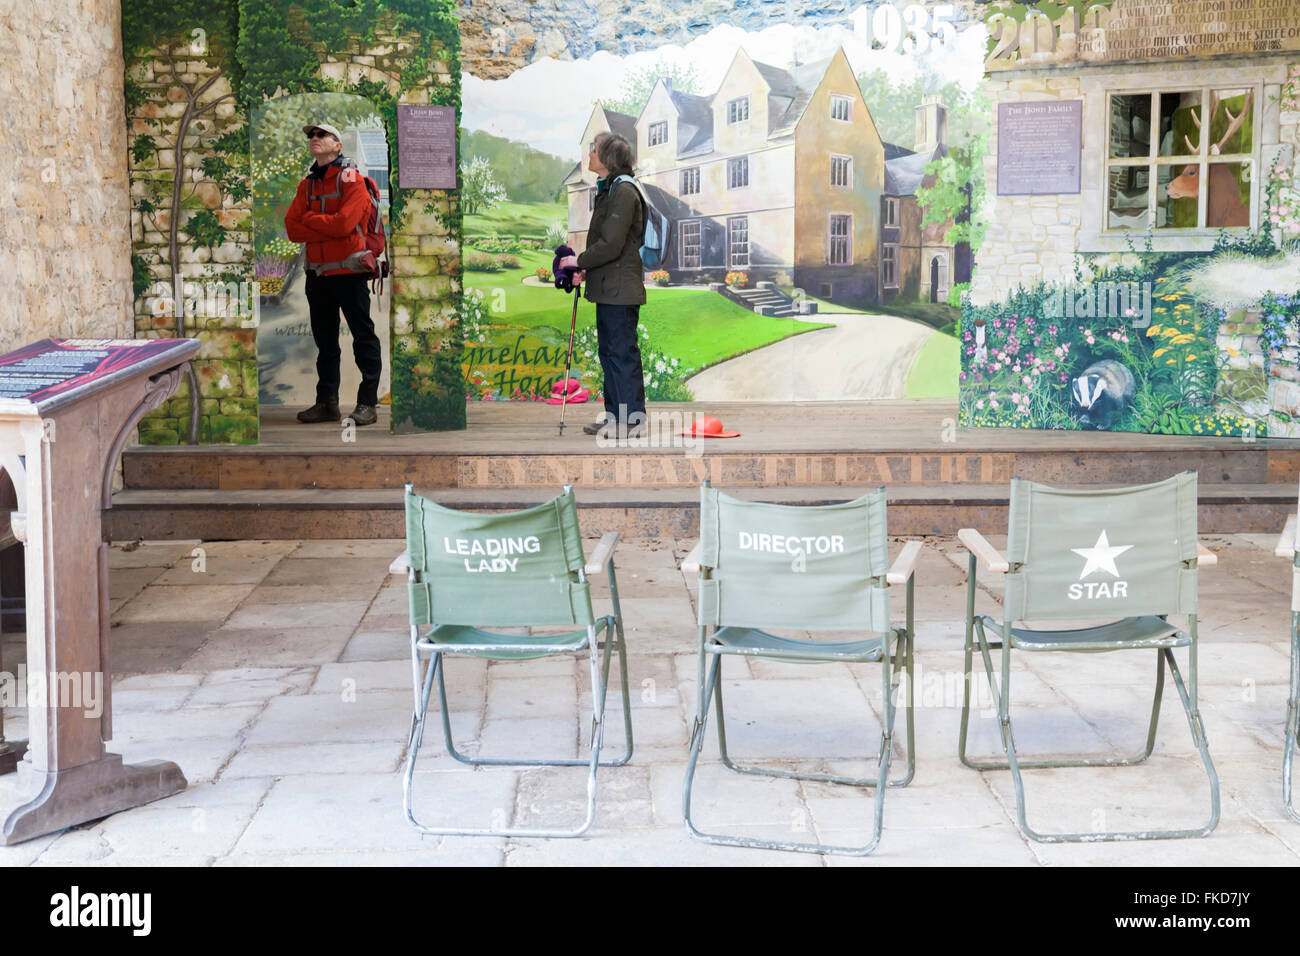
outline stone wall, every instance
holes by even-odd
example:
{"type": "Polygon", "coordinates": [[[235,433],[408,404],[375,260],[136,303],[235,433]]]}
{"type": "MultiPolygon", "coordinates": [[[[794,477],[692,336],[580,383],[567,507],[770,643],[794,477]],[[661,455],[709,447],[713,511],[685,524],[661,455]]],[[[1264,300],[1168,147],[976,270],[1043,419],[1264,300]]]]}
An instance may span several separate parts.
{"type": "Polygon", "coordinates": [[[103,80],[121,75],[122,63],[119,0],[42,0],[39,12],[0,16],[0,116],[4,116],[4,147],[0,152],[0,269],[6,294],[0,297],[0,353],[48,336],[131,338],[130,241],[122,226],[129,214],[122,84],[103,80]]]}
{"type": "MultiPolygon", "coordinates": [[[[582,5],[538,3],[533,0],[460,0],[457,13],[460,20],[462,62],[466,71],[483,79],[500,79],[540,58],[583,59],[600,50],[622,55],[667,44],[683,44],[723,23],[751,32],[786,22],[817,27],[849,23],[853,11],[863,5],[863,0],[660,0],[651,5],[622,0],[594,0],[582,5]]],[[[978,19],[975,0],[956,0],[957,23],[978,19]]]]}

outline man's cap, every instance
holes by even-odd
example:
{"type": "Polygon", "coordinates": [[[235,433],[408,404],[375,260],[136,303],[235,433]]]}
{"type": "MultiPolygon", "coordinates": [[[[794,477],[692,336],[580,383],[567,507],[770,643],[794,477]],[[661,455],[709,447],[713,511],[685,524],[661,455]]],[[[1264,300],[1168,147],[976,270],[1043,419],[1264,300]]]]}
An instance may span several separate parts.
{"type": "Polygon", "coordinates": [[[303,130],[304,134],[309,134],[314,130],[321,130],[330,134],[337,140],[341,142],[341,135],[338,129],[330,124],[322,123],[308,124],[303,126],[303,130]]]}

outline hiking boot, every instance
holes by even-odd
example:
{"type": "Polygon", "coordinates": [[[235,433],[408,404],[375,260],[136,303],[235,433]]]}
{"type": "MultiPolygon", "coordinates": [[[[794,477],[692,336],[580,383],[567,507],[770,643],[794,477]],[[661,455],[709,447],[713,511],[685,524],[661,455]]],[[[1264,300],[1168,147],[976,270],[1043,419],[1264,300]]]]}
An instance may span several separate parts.
{"type": "Polygon", "coordinates": [[[377,411],[374,405],[357,404],[349,417],[358,426],[373,424],[377,421],[377,411]]]}
{"type": "Polygon", "coordinates": [[[315,405],[297,414],[297,421],[305,423],[340,422],[340,413],[337,401],[331,402],[322,402],[318,401],[315,405]]]}
{"type": "Polygon", "coordinates": [[[596,422],[589,424],[583,426],[583,433],[589,435],[599,435],[605,426],[607,419],[603,412],[596,422]]]}

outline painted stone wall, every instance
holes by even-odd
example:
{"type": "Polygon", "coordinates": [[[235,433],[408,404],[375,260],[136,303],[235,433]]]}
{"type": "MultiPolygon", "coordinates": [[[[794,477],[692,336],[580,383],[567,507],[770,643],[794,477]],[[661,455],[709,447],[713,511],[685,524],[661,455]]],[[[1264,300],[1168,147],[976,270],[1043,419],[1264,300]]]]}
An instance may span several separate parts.
{"type": "MultiPolygon", "coordinates": [[[[258,439],[257,318],[248,117],[250,104],[293,93],[337,91],[366,97],[384,119],[392,154],[390,168],[398,185],[396,109],[397,104],[458,104],[460,71],[456,27],[447,1],[420,5],[320,0],[292,4],[282,0],[125,0],[123,21],[127,52],[126,103],[131,171],[131,261],[137,336],[192,335],[204,341],[196,364],[200,401],[196,441],[250,443],[258,439]]],[[[453,192],[402,189],[391,187],[389,251],[393,299],[391,372],[394,430],[464,428],[460,367],[461,337],[458,314],[459,216],[453,192]]],[[[191,441],[189,384],[141,425],[141,440],[149,444],[191,441]]]]}
{"type": "MultiPolygon", "coordinates": [[[[193,365],[201,397],[195,438],[201,443],[253,443],[258,439],[256,320],[252,276],[251,197],[247,181],[247,123],[234,94],[238,71],[231,50],[214,35],[200,41],[190,35],[131,53],[127,73],[129,151],[132,201],[131,227],[135,300],[134,316],[136,337],[196,337],[203,343],[193,365]]],[[[140,440],[146,444],[185,444],[191,436],[190,380],[183,380],[176,394],[140,424],[140,440]]]]}
{"type": "Polygon", "coordinates": [[[0,267],[6,293],[0,297],[0,353],[48,336],[131,337],[131,299],[129,239],[122,227],[129,214],[122,90],[119,84],[101,82],[122,69],[118,0],[46,0],[38,15],[0,15],[0,114],[5,118],[4,149],[0,151],[0,267]]]}

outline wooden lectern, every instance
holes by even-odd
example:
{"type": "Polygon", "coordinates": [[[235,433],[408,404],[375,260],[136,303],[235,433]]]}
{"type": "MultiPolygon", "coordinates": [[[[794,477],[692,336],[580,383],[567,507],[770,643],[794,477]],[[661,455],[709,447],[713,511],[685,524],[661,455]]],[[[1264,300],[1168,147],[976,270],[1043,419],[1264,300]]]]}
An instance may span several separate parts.
{"type": "MultiPolygon", "coordinates": [[[[18,506],[0,525],[0,537],[11,535],[25,545],[27,664],[30,685],[44,681],[42,695],[33,688],[29,698],[29,740],[19,768],[25,799],[4,821],[4,844],[13,844],[173,794],[188,785],[177,764],[158,760],[129,766],[103,746],[112,736],[108,546],[101,538],[101,510],[109,508],[116,462],[140,419],[174,393],[200,343],[191,339],[98,340],[48,339],[0,357],[0,467],[11,477],[18,506]],[[95,680],[101,681],[96,708],[87,707],[95,680]]],[[[7,768],[0,752],[0,772],[13,769],[13,754],[7,768]]]]}

